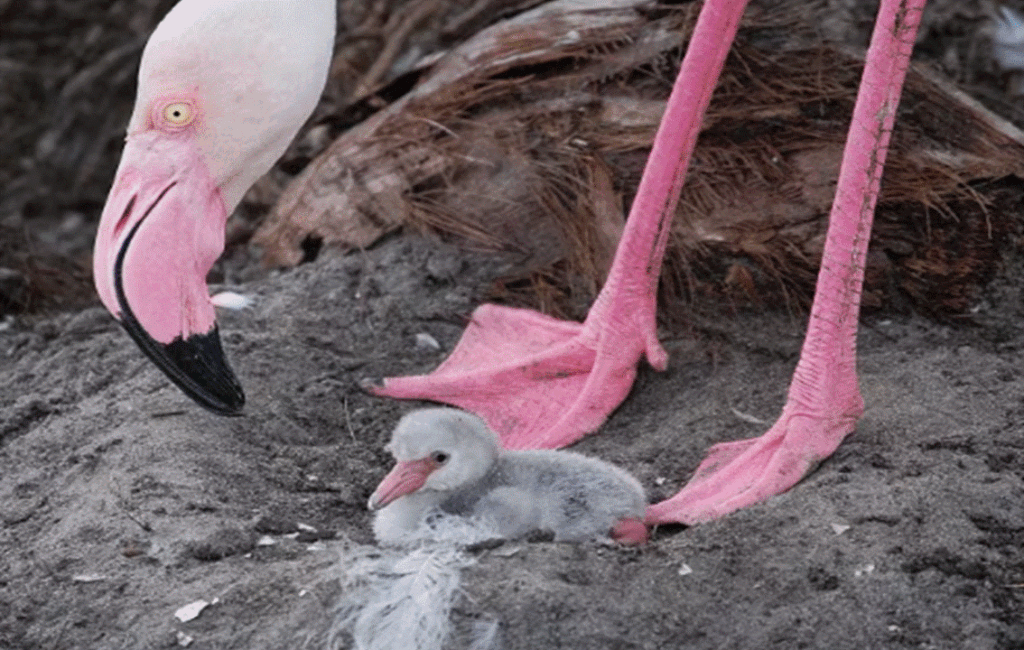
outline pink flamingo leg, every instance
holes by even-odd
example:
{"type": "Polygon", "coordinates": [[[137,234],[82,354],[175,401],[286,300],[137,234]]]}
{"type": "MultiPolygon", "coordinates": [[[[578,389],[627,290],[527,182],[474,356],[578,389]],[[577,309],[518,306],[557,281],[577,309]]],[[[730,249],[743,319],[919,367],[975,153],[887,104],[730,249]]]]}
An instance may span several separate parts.
{"type": "Polygon", "coordinates": [[[656,369],[664,370],[668,356],[657,340],[655,316],[657,283],[670,225],[700,125],[748,0],[709,0],[703,7],[667,106],[605,286],[582,324],[557,320],[532,311],[489,305],[479,307],[453,354],[430,375],[386,379],[381,387],[370,388],[376,394],[394,397],[427,399],[456,405],[482,416],[501,437],[507,448],[552,448],[569,444],[599,427],[629,393],[641,355],[656,369]]]}
{"type": "Polygon", "coordinates": [[[775,425],[760,438],[720,444],[713,447],[690,481],[677,495],[648,509],[648,523],[694,523],[712,519],[788,490],[820,461],[830,455],[852,430],[864,409],[856,374],[856,336],[864,267],[876,199],[901,90],[925,0],[882,0],[865,66],[842,163],[806,338],[783,411],[775,425]]]}

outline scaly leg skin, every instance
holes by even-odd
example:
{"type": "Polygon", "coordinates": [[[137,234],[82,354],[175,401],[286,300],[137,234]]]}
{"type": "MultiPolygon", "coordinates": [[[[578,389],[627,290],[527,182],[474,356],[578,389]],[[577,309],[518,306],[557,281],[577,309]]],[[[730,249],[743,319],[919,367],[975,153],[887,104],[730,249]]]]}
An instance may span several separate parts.
{"type": "Polygon", "coordinates": [[[720,444],[713,447],[688,484],[675,496],[648,509],[649,524],[675,522],[690,524],[710,520],[788,490],[835,449],[853,429],[864,408],[856,374],[856,335],[865,260],[879,185],[904,78],[925,0],[883,0],[871,41],[844,155],[806,338],[782,414],[774,426],[760,438],[720,444]]]}
{"type": "Polygon", "coordinates": [[[657,340],[655,315],[658,278],[671,222],[701,122],[748,0],[710,0],[703,6],[653,145],[650,156],[606,282],[583,324],[564,322],[534,312],[491,305],[480,306],[452,355],[430,375],[385,379],[382,386],[369,387],[375,395],[432,400],[456,405],[482,416],[500,436],[507,449],[552,448],[568,445],[598,428],[629,393],[642,355],[659,371],[667,366],[667,354],[657,340]]]}

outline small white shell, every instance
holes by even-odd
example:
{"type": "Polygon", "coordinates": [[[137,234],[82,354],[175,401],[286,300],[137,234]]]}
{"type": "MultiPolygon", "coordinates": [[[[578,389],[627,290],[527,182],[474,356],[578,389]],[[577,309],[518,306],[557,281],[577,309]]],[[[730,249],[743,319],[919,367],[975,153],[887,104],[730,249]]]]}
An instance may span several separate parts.
{"type": "Polygon", "coordinates": [[[203,610],[211,604],[204,600],[197,600],[180,608],[175,612],[174,617],[183,623],[193,620],[198,617],[203,610]]]}
{"type": "Polygon", "coordinates": [[[238,311],[247,308],[253,304],[253,299],[248,296],[234,292],[226,291],[213,295],[210,300],[212,304],[217,307],[238,311]]]}

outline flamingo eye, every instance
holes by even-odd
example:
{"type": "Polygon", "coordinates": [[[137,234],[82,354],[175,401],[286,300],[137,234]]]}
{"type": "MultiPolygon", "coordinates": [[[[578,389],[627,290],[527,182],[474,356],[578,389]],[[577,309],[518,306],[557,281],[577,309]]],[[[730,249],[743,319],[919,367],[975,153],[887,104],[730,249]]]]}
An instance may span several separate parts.
{"type": "Polygon", "coordinates": [[[189,102],[174,102],[163,107],[161,115],[165,124],[175,128],[180,128],[189,125],[195,118],[196,111],[194,105],[189,102]]]}
{"type": "Polygon", "coordinates": [[[443,465],[449,460],[450,456],[447,452],[437,451],[431,455],[432,460],[439,465],[443,465]]]}

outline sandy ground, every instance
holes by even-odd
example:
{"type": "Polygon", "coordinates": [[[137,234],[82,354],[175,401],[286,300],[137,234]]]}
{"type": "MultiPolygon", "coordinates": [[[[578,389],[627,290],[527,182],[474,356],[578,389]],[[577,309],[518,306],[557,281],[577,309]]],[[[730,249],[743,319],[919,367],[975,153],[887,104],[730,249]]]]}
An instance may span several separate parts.
{"type": "MultiPolygon", "coordinates": [[[[97,308],[9,328],[0,335],[3,368],[0,477],[0,645],[12,648],[174,648],[180,632],[194,639],[193,648],[287,648],[320,646],[338,585],[330,570],[351,546],[372,543],[364,502],[389,463],[381,448],[399,414],[413,406],[366,396],[357,386],[360,378],[428,370],[455,344],[463,317],[501,265],[493,256],[469,255],[427,240],[400,236],[365,254],[330,257],[244,288],[257,298],[250,311],[222,315],[226,346],[250,395],[245,417],[225,420],[198,410],[145,361],[105,313],[97,308]],[[179,624],[172,615],[183,604],[220,599],[193,621],[179,624]],[[443,352],[416,348],[417,333],[429,333],[442,343],[443,352]],[[265,534],[276,544],[254,545],[265,534]]],[[[497,616],[507,648],[893,648],[1016,648],[1024,645],[1020,608],[1024,599],[1024,458],[1020,425],[1024,345],[1019,291],[1010,280],[993,285],[973,327],[948,327],[913,317],[882,317],[866,322],[860,338],[862,387],[869,409],[854,435],[812,475],[786,495],[705,526],[661,531],[641,550],[535,542],[481,552],[465,577],[464,616],[497,616]]],[[[576,448],[619,463],[640,478],[654,499],[674,492],[713,442],[757,435],[779,410],[800,343],[801,323],[784,315],[736,314],[719,327],[667,342],[673,360],[667,372],[643,371],[632,394],[603,430],[576,448]]]]}
{"type": "MultiPolygon", "coordinates": [[[[365,502],[391,462],[382,448],[399,416],[416,405],[370,397],[358,387],[361,379],[428,371],[452,349],[471,310],[514,261],[405,233],[356,254],[323,253],[314,263],[267,275],[241,263],[225,276],[252,279],[228,287],[254,296],[252,308],[220,315],[225,347],[250,399],[244,417],[225,419],[202,412],[170,385],[99,306],[5,320],[0,331],[0,649],[324,648],[339,590],[338,567],[373,543],[365,502]],[[180,623],[175,611],[197,600],[212,602],[196,619],[180,623]],[[438,340],[441,351],[416,344],[423,332],[438,340]]],[[[498,620],[503,649],[917,648],[1024,649],[1024,438],[1019,421],[1024,413],[1023,263],[1011,249],[998,277],[982,290],[970,316],[948,325],[905,313],[875,312],[862,321],[859,370],[868,413],[837,453],[789,493],[707,525],[660,529],[642,550],[533,541],[477,551],[463,575],[464,593],[454,614],[460,621],[498,620]]],[[[644,367],[630,396],[603,429],[574,448],[617,463],[638,476],[653,501],[675,493],[713,443],[759,435],[780,411],[805,326],[801,315],[712,306],[683,333],[665,335],[671,368],[661,374],[644,367]]]]}

